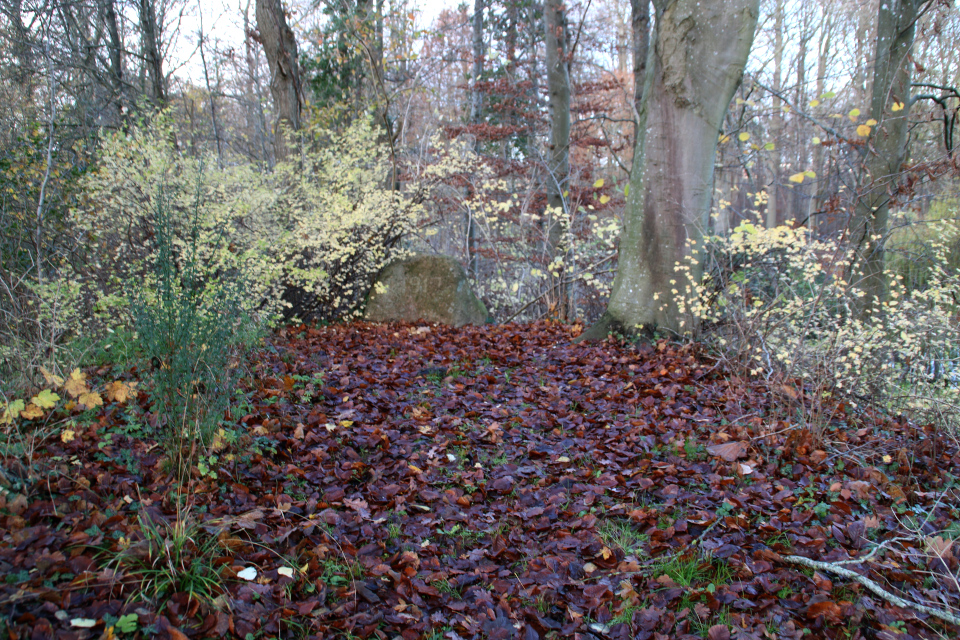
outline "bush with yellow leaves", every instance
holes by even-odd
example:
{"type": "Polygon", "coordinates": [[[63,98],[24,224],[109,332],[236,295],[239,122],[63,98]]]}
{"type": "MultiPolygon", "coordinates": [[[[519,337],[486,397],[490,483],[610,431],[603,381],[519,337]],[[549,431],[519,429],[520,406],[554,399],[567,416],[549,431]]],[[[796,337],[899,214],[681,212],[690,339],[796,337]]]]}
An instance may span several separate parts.
{"type": "Polygon", "coordinates": [[[789,396],[801,403],[801,417],[819,432],[828,424],[830,399],[843,396],[850,405],[868,403],[957,430],[960,420],[960,332],[957,300],[960,293],[960,274],[949,266],[947,244],[936,245],[924,288],[907,289],[900,274],[888,273],[889,291],[886,300],[868,302],[849,274],[856,273],[853,250],[836,240],[814,240],[806,229],[786,225],[766,230],[744,222],[727,237],[707,237],[705,247],[694,248],[687,263],[677,265],[676,295],[692,329],[698,327],[704,339],[728,361],[779,386],[786,382],[789,396]],[[701,282],[692,281],[693,261],[703,259],[704,276],[701,282]]]}
{"type": "Polygon", "coordinates": [[[187,244],[196,246],[201,280],[215,279],[227,274],[242,274],[246,287],[242,312],[264,320],[281,316],[326,321],[356,316],[373,276],[387,261],[419,210],[416,194],[392,189],[389,155],[377,139],[377,131],[367,120],[358,119],[343,134],[320,130],[304,131],[304,153],[267,171],[246,162],[219,168],[214,157],[188,157],[177,148],[170,118],[159,116],[149,126],[105,137],[98,169],[85,179],[85,203],[74,211],[74,221],[85,230],[96,269],[90,272],[101,300],[125,291],[126,283],[142,281],[157,242],[149,220],[161,194],[169,211],[175,261],[187,253],[187,244]]]}

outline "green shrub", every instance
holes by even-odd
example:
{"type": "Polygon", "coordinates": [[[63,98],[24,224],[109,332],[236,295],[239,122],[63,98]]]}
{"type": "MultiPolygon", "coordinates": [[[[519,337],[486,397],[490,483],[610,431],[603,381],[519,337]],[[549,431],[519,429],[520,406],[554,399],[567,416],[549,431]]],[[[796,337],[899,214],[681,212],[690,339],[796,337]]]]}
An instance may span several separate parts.
{"type": "Polygon", "coordinates": [[[230,382],[237,367],[239,353],[248,335],[247,328],[254,324],[244,308],[243,297],[247,284],[242,273],[231,271],[215,274],[203,271],[202,250],[216,252],[217,246],[201,246],[201,203],[199,192],[192,217],[178,220],[170,211],[162,185],[158,190],[153,214],[146,222],[153,238],[153,252],[149,260],[150,274],[132,294],[137,340],[142,354],[151,364],[151,399],[161,430],[161,439],[172,459],[181,471],[191,467],[201,446],[210,445],[232,395],[230,382]],[[178,238],[187,238],[188,242],[178,243],[178,238]]]}

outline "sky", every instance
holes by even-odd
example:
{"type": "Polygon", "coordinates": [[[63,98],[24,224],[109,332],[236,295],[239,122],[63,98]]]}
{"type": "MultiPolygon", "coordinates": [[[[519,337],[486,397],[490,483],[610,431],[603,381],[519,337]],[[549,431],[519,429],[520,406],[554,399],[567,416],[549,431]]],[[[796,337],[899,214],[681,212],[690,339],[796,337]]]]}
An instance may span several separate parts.
{"type": "MultiPolygon", "coordinates": [[[[243,39],[243,9],[249,5],[250,21],[255,24],[255,0],[187,0],[183,15],[179,22],[179,39],[174,43],[170,68],[178,76],[186,78],[197,84],[203,84],[203,70],[197,45],[201,28],[206,36],[207,48],[214,44],[221,50],[232,48],[242,51],[243,39]]],[[[412,4],[421,11],[420,26],[428,26],[443,9],[460,4],[455,0],[413,0],[412,4]]],[[[304,13],[296,11],[293,15],[294,26],[304,13]]],[[[302,6],[306,2],[295,2],[302,6]]]]}

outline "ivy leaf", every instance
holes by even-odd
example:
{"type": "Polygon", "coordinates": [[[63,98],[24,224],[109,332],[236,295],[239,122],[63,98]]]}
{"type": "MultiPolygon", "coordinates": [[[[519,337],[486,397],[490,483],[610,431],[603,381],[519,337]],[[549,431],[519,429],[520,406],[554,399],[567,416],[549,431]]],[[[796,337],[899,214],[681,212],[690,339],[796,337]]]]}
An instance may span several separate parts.
{"type": "Polygon", "coordinates": [[[138,615],[135,613],[131,613],[121,616],[116,622],[115,626],[121,633],[135,633],[138,627],[138,615]]]}

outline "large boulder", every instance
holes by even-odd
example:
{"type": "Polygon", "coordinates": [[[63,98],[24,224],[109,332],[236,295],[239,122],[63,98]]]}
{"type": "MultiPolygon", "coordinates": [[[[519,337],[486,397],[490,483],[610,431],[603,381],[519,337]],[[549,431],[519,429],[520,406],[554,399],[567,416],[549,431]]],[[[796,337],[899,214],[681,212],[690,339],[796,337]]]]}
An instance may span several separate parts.
{"type": "Polygon", "coordinates": [[[419,255],[390,263],[383,269],[370,293],[366,309],[366,319],[373,321],[403,321],[410,322],[422,320],[460,327],[467,324],[484,324],[488,316],[486,308],[471,289],[464,268],[452,257],[436,255],[419,255]],[[381,293],[377,291],[386,287],[381,293]]]}

